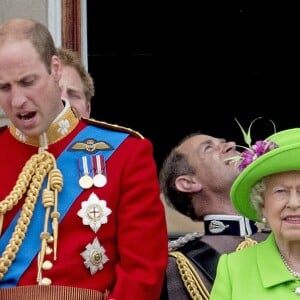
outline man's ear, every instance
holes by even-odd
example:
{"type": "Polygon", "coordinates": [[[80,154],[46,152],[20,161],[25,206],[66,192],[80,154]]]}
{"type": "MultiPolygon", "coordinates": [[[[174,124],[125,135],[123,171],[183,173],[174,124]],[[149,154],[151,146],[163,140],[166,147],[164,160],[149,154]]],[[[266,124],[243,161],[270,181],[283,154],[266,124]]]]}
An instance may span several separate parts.
{"type": "Polygon", "coordinates": [[[176,177],[175,184],[177,189],[182,192],[197,192],[201,191],[202,187],[201,183],[200,183],[191,176],[189,175],[182,175],[177,178],[176,177]]]}
{"type": "Polygon", "coordinates": [[[87,108],[88,118],[90,118],[91,110],[91,103],[89,102],[87,102],[87,108]]]}
{"type": "Polygon", "coordinates": [[[57,82],[61,79],[62,73],[62,65],[60,59],[55,55],[53,55],[51,61],[51,70],[53,73],[56,82],[57,80],[57,82]]]}

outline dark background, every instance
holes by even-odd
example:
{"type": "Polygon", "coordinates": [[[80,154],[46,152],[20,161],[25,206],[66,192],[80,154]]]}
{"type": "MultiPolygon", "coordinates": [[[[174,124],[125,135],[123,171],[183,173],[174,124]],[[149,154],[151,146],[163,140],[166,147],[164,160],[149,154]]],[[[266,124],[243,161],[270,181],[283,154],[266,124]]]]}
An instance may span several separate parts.
{"type": "Polygon", "coordinates": [[[92,102],[92,117],[109,122],[133,128],[152,140],[154,147],[154,153],[159,169],[165,156],[176,143],[187,134],[199,130],[212,135],[234,140],[244,145],[241,132],[234,118],[238,119],[246,130],[252,120],[260,116],[265,118],[254,123],[252,133],[253,139],[263,139],[273,133],[273,128],[268,119],[275,121],[277,131],[291,127],[300,127],[299,96],[299,26],[296,5],[267,3],[237,1],[221,3],[210,1],[207,5],[195,0],[193,5],[185,1],[169,2],[137,1],[87,1],[88,39],[88,60],[89,70],[95,81],[96,94],[92,102]]]}

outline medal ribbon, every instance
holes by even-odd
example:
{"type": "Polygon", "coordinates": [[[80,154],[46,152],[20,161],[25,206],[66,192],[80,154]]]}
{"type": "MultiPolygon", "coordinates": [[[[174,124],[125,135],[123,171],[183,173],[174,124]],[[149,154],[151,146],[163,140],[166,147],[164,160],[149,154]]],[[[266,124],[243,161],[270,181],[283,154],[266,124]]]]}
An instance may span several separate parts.
{"type": "Polygon", "coordinates": [[[79,185],[83,188],[87,189],[92,187],[93,183],[92,174],[92,170],[91,161],[89,156],[82,156],[82,157],[78,159],[78,163],[79,175],[80,179],[79,180],[79,185]]]}
{"type": "MultiPolygon", "coordinates": [[[[78,184],[78,176],[77,172],[69,171],[77,169],[78,158],[82,156],[82,151],[67,151],[73,143],[77,141],[82,141],[92,136],[95,140],[109,140],[109,144],[113,147],[109,150],[99,150],[98,152],[102,154],[106,160],[108,159],[129,134],[122,132],[112,131],[91,125],[86,127],[81,131],[77,135],[73,140],[57,158],[57,165],[63,175],[64,185],[59,197],[59,209],[60,215],[59,222],[63,219],[66,214],[73,203],[78,197],[83,190],[78,184]]],[[[42,187],[29,227],[24,240],[15,259],[4,277],[0,282],[0,287],[12,287],[17,285],[20,278],[29,266],[32,261],[39,251],[41,245],[40,234],[43,229],[44,223],[44,217],[45,209],[42,203],[42,190],[45,188],[47,180],[45,180],[42,187]]],[[[15,217],[8,228],[1,237],[0,242],[0,252],[2,254],[11,237],[20,214],[20,211],[15,217]]],[[[49,233],[52,233],[52,226],[49,226],[49,233]]]]}
{"type": "Polygon", "coordinates": [[[101,174],[106,177],[106,171],[105,164],[105,160],[103,155],[94,155],[96,156],[92,156],[92,163],[94,172],[94,176],[98,174],[101,174]]]}

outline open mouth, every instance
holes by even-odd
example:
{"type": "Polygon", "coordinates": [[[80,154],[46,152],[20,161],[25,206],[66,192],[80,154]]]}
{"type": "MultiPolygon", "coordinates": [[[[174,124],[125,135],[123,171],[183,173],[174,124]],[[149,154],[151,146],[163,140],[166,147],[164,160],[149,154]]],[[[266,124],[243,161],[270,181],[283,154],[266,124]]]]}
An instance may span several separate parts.
{"type": "Polygon", "coordinates": [[[22,120],[28,120],[34,117],[36,113],[34,112],[29,112],[31,113],[22,114],[18,114],[18,118],[22,120]]]}
{"type": "Polygon", "coordinates": [[[231,157],[224,159],[224,162],[227,164],[225,165],[236,164],[240,159],[240,157],[238,156],[235,156],[231,157]]]}

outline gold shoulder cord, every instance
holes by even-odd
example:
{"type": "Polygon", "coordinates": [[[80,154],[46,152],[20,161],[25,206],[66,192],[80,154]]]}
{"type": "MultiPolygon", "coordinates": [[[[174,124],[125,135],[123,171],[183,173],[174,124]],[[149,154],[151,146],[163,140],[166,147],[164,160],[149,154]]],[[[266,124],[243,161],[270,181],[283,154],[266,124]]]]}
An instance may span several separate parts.
{"type": "MultiPolygon", "coordinates": [[[[186,257],[185,255],[178,251],[171,251],[168,255],[175,257],[179,272],[186,288],[190,296],[194,300],[209,300],[209,293],[202,280],[193,266],[186,257]]],[[[246,236],[244,241],[243,241],[237,246],[236,251],[246,248],[253,245],[257,244],[258,242],[246,236]]]]}
{"type": "Polygon", "coordinates": [[[168,255],[175,257],[179,271],[180,274],[186,288],[190,296],[193,300],[208,300],[209,298],[209,293],[202,280],[193,266],[186,257],[186,256],[178,251],[173,251],[168,253],[170,254],[168,255]]]}
{"type": "Polygon", "coordinates": [[[43,151],[38,154],[34,154],[27,162],[23,168],[12,191],[4,200],[0,202],[0,235],[2,230],[4,215],[16,205],[23,198],[23,194],[27,191],[26,197],[22,209],[20,216],[18,220],[11,238],[0,259],[0,281],[8,270],[16,256],[25,237],[32,216],[35,208],[36,202],[44,180],[49,172],[47,187],[44,189],[42,199],[45,209],[44,228],[40,235],[41,241],[41,249],[39,255],[39,263],[37,281],[39,281],[41,274],[41,267],[45,255],[47,244],[52,238],[48,230],[48,221],[50,216],[52,218],[53,236],[54,259],[56,259],[58,232],[58,223],[59,213],[57,209],[57,200],[58,192],[62,191],[63,181],[62,175],[56,164],[55,157],[47,151],[43,151]]]}
{"type": "Polygon", "coordinates": [[[247,248],[256,244],[257,244],[257,241],[254,240],[246,236],[244,241],[243,241],[240,243],[239,244],[236,249],[236,251],[243,250],[241,249],[247,248]]]}

